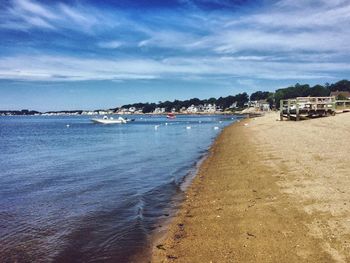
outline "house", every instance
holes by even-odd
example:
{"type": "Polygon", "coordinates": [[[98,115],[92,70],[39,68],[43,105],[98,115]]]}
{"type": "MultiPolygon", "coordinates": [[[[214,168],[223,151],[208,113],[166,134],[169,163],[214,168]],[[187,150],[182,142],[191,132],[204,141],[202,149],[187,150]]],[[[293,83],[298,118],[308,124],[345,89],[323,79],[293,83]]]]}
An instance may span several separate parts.
{"type": "Polygon", "coordinates": [[[185,113],[187,111],[186,107],[182,107],[180,110],[180,113],[185,113]]]}
{"type": "Polygon", "coordinates": [[[115,113],[120,114],[128,114],[129,113],[129,109],[123,108],[121,108],[115,113]]]}
{"type": "Polygon", "coordinates": [[[85,115],[95,115],[95,112],[93,111],[84,111],[80,114],[85,115]]]}
{"type": "Polygon", "coordinates": [[[158,108],[154,108],[156,109],[152,112],[155,114],[161,114],[165,113],[165,108],[161,108],[157,107],[158,108]]]}
{"type": "Polygon", "coordinates": [[[196,106],[197,108],[197,112],[203,112],[205,108],[205,105],[199,104],[201,105],[196,106]]]}
{"type": "Polygon", "coordinates": [[[198,108],[196,106],[192,105],[191,106],[187,108],[187,113],[197,113],[198,112],[198,108]]]}
{"type": "Polygon", "coordinates": [[[129,107],[128,111],[131,113],[134,113],[136,110],[136,108],[134,107],[129,107]]]}
{"type": "Polygon", "coordinates": [[[258,101],[256,100],[254,101],[249,101],[249,102],[244,104],[244,106],[251,107],[252,107],[256,108],[258,103],[258,101]]]}
{"type": "Polygon", "coordinates": [[[330,96],[333,96],[337,98],[339,97],[343,98],[350,99],[350,92],[346,91],[335,91],[331,92],[330,96]]]}
{"type": "Polygon", "coordinates": [[[270,103],[266,100],[260,100],[255,103],[255,108],[261,111],[270,111],[270,103]]]}
{"type": "Polygon", "coordinates": [[[213,104],[205,104],[203,110],[204,112],[209,113],[215,113],[217,108],[216,109],[216,105],[215,104],[211,105],[213,104]]]}

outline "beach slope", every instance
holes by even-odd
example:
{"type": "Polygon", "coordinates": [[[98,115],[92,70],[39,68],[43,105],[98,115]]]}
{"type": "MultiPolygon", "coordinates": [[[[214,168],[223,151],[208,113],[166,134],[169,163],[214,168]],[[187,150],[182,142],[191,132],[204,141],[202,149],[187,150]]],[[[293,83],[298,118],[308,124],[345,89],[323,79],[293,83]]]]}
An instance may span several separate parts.
{"type": "Polygon", "coordinates": [[[152,262],[350,262],[350,121],[350,113],[330,117],[297,122],[279,122],[277,114],[272,113],[259,118],[242,121],[226,128],[213,144],[209,156],[201,166],[197,176],[186,194],[186,198],[178,214],[170,225],[168,233],[164,238],[155,242],[153,250],[152,262]]]}

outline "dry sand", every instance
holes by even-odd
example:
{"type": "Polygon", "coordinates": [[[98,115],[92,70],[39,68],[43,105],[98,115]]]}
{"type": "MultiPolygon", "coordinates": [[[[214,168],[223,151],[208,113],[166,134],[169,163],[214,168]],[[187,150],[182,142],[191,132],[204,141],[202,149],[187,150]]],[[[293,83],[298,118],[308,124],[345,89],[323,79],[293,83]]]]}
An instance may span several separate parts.
{"type": "Polygon", "coordinates": [[[350,262],[350,113],[330,117],[297,122],[289,121],[279,122],[277,113],[271,113],[263,117],[239,122],[225,129],[213,145],[210,155],[202,165],[197,176],[188,191],[187,196],[177,216],[173,221],[166,236],[154,244],[152,262],[282,262],[350,262]]]}

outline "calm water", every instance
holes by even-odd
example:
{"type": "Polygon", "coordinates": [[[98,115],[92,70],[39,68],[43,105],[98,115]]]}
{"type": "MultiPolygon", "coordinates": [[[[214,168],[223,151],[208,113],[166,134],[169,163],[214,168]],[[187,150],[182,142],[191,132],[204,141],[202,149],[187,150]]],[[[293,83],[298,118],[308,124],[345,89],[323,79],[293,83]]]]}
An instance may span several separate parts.
{"type": "Polygon", "coordinates": [[[98,125],[90,123],[89,118],[80,116],[54,117],[27,117],[0,117],[0,261],[39,262],[128,262],[130,257],[147,245],[150,236],[161,220],[166,217],[176,201],[176,196],[181,196],[181,184],[186,176],[193,170],[197,161],[203,156],[213,140],[223,127],[233,122],[236,118],[220,116],[180,116],[175,120],[168,120],[163,116],[134,116],[135,122],[124,125],[98,125]],[[159,125],[157,130],[154,125],[159,125]]]}

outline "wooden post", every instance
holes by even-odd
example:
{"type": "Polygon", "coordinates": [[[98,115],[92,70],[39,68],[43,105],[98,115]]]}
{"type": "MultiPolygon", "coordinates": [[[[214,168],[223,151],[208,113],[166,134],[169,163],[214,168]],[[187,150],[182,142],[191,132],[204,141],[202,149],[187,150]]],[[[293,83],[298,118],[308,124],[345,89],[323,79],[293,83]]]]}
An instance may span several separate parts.
{"type": "Polygon", "coordinates": [[[296,121],[299,121],[300,119],[299,110],[299,106],[298,99],[296,99],[296,121]]]}
{"type": "Polygon", "coordinates": [[[283,100],[280,100],[280,121],[283,121],[283,100]]]}
{"type": "Polygon", "coordinates": [[[288,106],[287,111],[288,120],[290,120],[290,108],[291,106],[290,99],[286,100],[288,101],[287,108],[288,106]]]}

